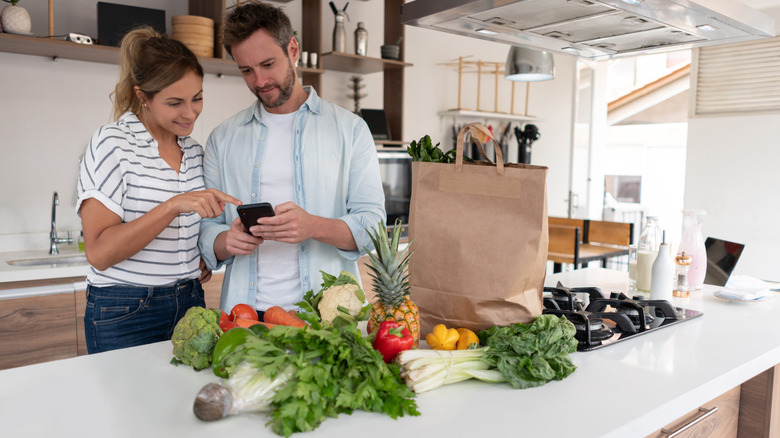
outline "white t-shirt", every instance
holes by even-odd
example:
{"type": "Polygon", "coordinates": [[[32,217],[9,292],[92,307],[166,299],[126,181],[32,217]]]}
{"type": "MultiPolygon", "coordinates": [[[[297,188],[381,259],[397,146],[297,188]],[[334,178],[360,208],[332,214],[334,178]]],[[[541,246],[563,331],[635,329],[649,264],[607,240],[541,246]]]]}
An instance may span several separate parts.
{"type": "MultiPolygon", "coordinates": [[[[298,254],[298,244],[290,244],[276,241],[266,240],[257,249],[258,276],[257,282],[256,309],[264,311],[275,305],[288,309],[295,308],[294,304],[302,300],[298,254]]],[[[260,175],[259,202],[270,202],[274,207],[285,202],[294,201],[293,148],[293,127],[296,113],[282,114],[272,114],[261,108],[263,121],[268,127],[266,148],[260,175]]]]}

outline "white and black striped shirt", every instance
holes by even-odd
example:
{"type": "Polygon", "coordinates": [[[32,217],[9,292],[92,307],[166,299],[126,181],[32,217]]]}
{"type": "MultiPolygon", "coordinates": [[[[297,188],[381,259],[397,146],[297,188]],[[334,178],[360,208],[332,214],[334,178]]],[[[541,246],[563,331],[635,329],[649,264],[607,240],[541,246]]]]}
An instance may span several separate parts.
{"type": "MultiPolygon", "coordinates": [[[[92,137],[81,164],[78,183],[77,213],[84,199],[94,198],[122,218],[124,223],[137,219],[159,204],[180,193],[205,189],[203,174],[203,148],[190,137],[180,137],[178,141],[183,151],[182,163],[178,174],[160,157],[156,142],[133,113],[127,112],[117,122],[102,126],[92,137]]],[[[129,258],[103,271],[91,268],[87,276],[88,283],[94,286],[126,285],[141,286],[158,286],[171,284],[181,279],[198,278],[200,254],[197,243],[201,218],[195,213],[179,214],[152,242],[142,250],[129,258]]]]}

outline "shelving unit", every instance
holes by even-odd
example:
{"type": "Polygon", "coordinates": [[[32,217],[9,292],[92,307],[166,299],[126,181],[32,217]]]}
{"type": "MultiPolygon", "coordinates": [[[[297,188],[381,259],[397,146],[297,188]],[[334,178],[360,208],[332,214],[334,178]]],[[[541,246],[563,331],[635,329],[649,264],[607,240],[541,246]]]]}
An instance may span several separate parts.
{"type": "Polygon", "coordinates": [[[383,59],[338,52],[329,52],[322,54],[322,65],[325,70],[330,70],[360,74],[369,74],[383,72],[392,69],[400,69],[413,65],[400,61],[383,59]]]}
{"type": "MultiPolygon", "coordinates": [[[[384,72],[384,107],[391,133],[394,138],[403,139],[403,102],[404,68],[412,65],[403,61],[404,52],[402,40],[400,53],[401,59],[392,60],[341,53],[325,53],[321,55],[320,68],[297,68],[303,84],[314,86],[316,90],[321,90],[321,76],[328,70],[366,74],[384,72]]],[[[0,52],[5,52],[100,63],[118,64],[118,48],[98,45],[85,45],[53,38],[24,36],[0,33],[0,52]]],[[[302,30],[304,35],[302,50],[312,53],[322,53],[322,44],[319,37],[322,29],[322,8],[320,0],[302,0],[303,18],[302,30]],[[317,38],[306,37],[314,34],[317,38]]],[[[215,58],[198,57],[205,73],[218,75],[241,76],[234,62],[226,58],[223,47],[216,40],[218,33],[215,33],[215,58]]],[[[385,22],[384,41],[389,44],[404,36],[404,28],[400,21],[400,11],[404,0],[385,0],[385,22]]],[[[189,0],[189,14],[212,18],[218,29],[222,25],[226,4],[225,0],[189,0]]],[[[402,140],[383,142],[383,144],[402,144],[402,140]]]]}
{"type": "Polygon", "coordinates": [[[535,116],[521,115],[517,115],[505,113],[488,112],[465,110],[459,110],[451,110],[441,111],[438,113],[440,117],[467,118],[487,120],[526,121],[534,121],[538,120],[535,116]]]}
{"type": "MultiPolygon", "coordinates": [[[[44,37],[34,37],[14,35],[0,32],[0,52],[5,52],[41,56],[55,59],[59,58],[90,62],[113,64],[118,64],[118,48],[109,46],[91,45],[85,45],[72,42],[44,37]]],[[[198,57],[205,73],[210,74],[234,76],[240,76],[240,72],[232,60],[216,58],[198,57]]],[[[325,69],[298,68],[299,74],[318,75],[325,73],[325,69]]]]}
{"type": "MultiPolygon", "coordinates": [[[[323,53],[323,47],[321,39],[307,37],[311,35],[321,36],[322,26],[322,4],[320,0],[302,0],[303,17],[302,30],[303,41],[301,49],[313,53],[321,53],[321,67],[327,70],[350,72],[358,74],[369,74],[383,72],[384,76],[383,91],[384,98],[383,105],[388,122],[392,138],[403,139],[403,102],[404,68],[413,65],[405,62],[403,58],[405,54],[403,39],[401,43],[400,57],[397,61],[335,52],[323,53]]],[[[403,26],[400,20],[400,13],[403,0],[385,0],[384,22],[384,40],[385,44],[391,44],[405,35],[403,26]]],[[[305,74],[301,76],[305,83],[313,85],[315,89],[320,90],[321,79],[319,75],[309,75],[305,74]]]]}

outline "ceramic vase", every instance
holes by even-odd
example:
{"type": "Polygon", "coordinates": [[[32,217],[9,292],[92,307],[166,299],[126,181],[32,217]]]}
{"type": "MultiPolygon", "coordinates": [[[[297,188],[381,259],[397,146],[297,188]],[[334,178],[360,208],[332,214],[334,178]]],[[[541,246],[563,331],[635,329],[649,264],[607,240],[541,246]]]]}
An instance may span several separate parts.
{"type": "Polygon", "coordinates": [[[27,10],[22,7],[14,5],[7,5],[0,13],[0,20],[4,32],[20,34],[29,34],[31,29],[31,19],[27,10]]]}

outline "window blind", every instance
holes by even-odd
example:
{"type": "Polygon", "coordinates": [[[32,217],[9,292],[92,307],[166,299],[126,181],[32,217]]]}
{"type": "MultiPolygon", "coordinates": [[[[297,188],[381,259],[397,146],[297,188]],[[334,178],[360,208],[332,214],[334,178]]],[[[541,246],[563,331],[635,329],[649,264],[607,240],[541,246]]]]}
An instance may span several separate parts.
{"type": "Polygon", "coordinates": [[[706,115],[780,111],[780,37],[720,46],[701,47],[695,50],[696,65],[692,117],[706,115]]]}

